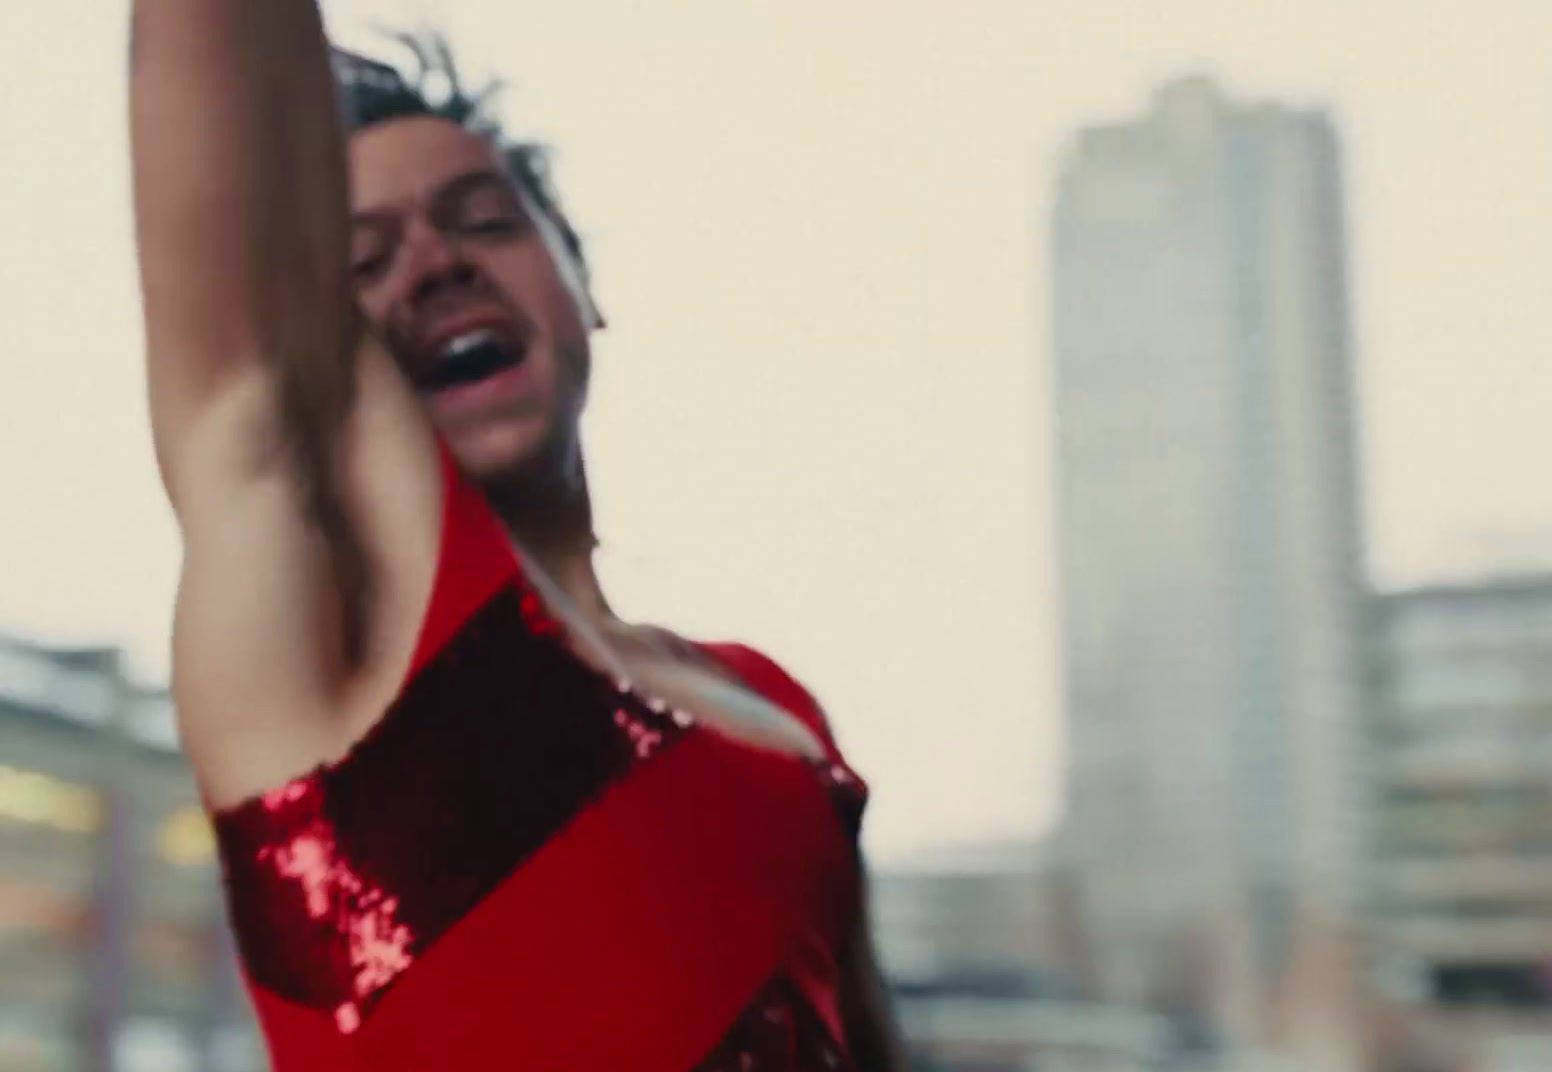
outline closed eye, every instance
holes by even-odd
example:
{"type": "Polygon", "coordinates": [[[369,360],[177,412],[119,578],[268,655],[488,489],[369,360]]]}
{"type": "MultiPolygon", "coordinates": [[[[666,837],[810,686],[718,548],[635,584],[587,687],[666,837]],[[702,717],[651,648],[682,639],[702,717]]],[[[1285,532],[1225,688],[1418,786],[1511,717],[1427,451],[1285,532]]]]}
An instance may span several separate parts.
{"type": "Polygon", "coordinates": [[[389,257],[385,254],[380,254],[358,259],[351,264],[351,273],[356,280],[362,282],[371,281],[381,277],[387,269],[389,262],[389,257]]]}
{"type": "Polygon", "coordinates": [[[497,216],[465,221],[459,229],[467,234],[477,236],[509,236],[520,232],[526,227],[526,220],[516,216],[497,216]]]}

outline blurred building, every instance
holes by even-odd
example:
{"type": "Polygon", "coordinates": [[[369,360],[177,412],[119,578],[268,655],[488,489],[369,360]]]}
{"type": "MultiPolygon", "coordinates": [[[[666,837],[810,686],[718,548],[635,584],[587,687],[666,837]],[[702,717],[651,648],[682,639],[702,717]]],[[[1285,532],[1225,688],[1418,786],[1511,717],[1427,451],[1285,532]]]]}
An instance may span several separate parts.
{"type": "Polygon", "coordinates": [[[1372,726],[1376,814],[1371,898],[1378,983],[1392,997],[1431,1013],[1426,1021],[1462,1039],[1483,1033],[1552,1033],[1552,573],[1398,592],[1378,598],[1383,692],[1372,726]]]}
{"type": "Polygon", "coordinates": [[[1363,574],[1339,139],[1326,113],[1230,101],[1211,82],[1193,77],[1163,86],[1139,120],[1082,130],[1066,155],[1055,202],[1052,259],[1059,544],[1070,770],[1066,835],[1076,851],[1098,975],[1106,992],[1120,1000],[1203,1005],[1238,1032],[1286,1034],[1325,1053],[1325,1068],[1348,1066],[1346,1028],[1312,1012],[1321,1002],[1340,1020],[1361,840],[1360,715],[1365,693],[1363,574]]]}
{"type": "Polygon", "coordinates": [[[164,695],[137,689],[127,680],[115,651],[58,651],[0,638],[0,1072],[77,1072],[107,1068],[111,1057],[121,1072],[243,1072],[263,1065],[234,973],[220,906],[211,838],[185,765],[174,749],[170,708],[164,695]]]}
{"type": "Polygon", "coordinates": [[[1063,886],[1064,876],[1048,849],[1023,840],[936,852],[908,866],[877,871],[870,879],[872,920],[882,968],[897,988],[953,987],[977,993],[1070,995],[1078,989],[1069,925],[1075,909],[1063,886]]]}
{"type": "Polygon", "coordinates": [[[964,847],[930,854],[908,867],[876,871],[870,882],[875,942],[918,1068],[932,1070],[974,1069],[978,1072],[1127,1072],[1158,1069],[1185,1049],[1182,1027],[1156,1011],[1111,1005],[1089,999],[1082,986],[1081,939],[1073,930],[1077,915],[1059,845],[1012,842],[964,847]]]}

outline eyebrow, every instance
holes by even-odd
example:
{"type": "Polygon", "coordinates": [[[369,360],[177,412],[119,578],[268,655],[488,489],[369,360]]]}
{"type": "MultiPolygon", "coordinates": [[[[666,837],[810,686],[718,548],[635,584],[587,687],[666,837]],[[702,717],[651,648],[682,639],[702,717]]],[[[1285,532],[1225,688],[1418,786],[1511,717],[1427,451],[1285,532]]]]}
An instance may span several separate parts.
{"type": "MultiPolygon", "coordinates": [[[[447,181],[434,191],[427,200],[428,209],[434,214],[445,210],[449,204],[470,193],[481,189],[493,187],[513,193],[516,200],[513,180],[501,171],[489,168],[482,168],[460,174],[447,181]]],[[[392,217],[396,214],[395,209],[386,207],[354,212],[350,216],[352,225],[371,225],[392,217]]]]}

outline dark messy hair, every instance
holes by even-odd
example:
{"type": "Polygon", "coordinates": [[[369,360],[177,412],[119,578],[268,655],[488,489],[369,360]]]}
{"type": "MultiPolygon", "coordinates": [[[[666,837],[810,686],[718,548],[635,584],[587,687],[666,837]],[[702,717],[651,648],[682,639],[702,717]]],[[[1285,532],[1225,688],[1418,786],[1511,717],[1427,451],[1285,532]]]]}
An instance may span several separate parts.
{"type": "Polygon", "coordinates": [[[444,36],[428,33],[390,33],[385,36],[405,49],[414,67],[407,73],[385,62],[337,48],[333,49],[333,66],[348,130],[353,132],[396,119],[423,116],[446,119],[490,141],[498,149],[513,178],[533,202],[554,224],[586,283],[590,272],[580,238],[563,211],[551,179],[549,147],[539,143],[510,139],[488,109],[490,101],[505,87],[493,81],[473,93],[466,89],[444,36]]]}

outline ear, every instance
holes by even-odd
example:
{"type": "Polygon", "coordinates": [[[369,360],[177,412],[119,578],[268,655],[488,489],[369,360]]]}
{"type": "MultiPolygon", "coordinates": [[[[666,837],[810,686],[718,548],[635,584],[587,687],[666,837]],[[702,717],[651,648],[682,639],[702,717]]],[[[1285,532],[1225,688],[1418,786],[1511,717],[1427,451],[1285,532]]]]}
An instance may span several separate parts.
{"type": "Polygon", "coordinates": [[[586,270],[569,249],[554,219],[536,203],[520,182],[517,187],[523,207],[536,229],[558,274],[576,304],[584,326],[588,331],[599,330],[607,325],[593,297],[586,270]]]}
{"type": "Polygon", "coordinates": [[[570,247],[561,238],[559,228],[550,223],[548,230],[553,233],[546,238],[546,244],[561,276],[576,305],[584,329],[590,333],[605,328],[607,323],[593,293],[590,276],[586,266],[577,259],[570,247]]]}
{"type": "Polygon", "coordinates": [[[608,323],[592,294],[590,286],[584,286],[579,304],[584,326],[589,331],[599,331],[608,328],[608,323]]]}
{"type": "Polygon", "coordinates": [[[577,307],[584,329],[590,333],[607,328],[607,321],[593,295],[591,284],[585,268],[578,264],[569,250],[557,241],[554,245],[547,243],[558,270],[577,307]]]}

